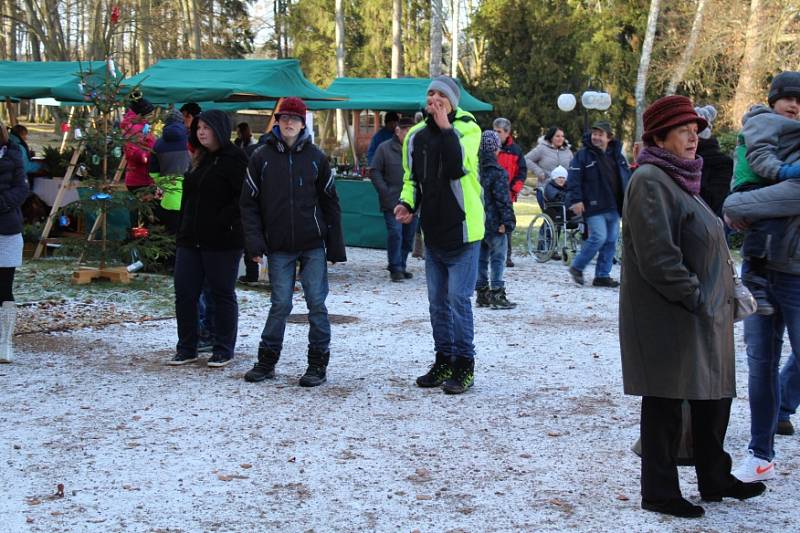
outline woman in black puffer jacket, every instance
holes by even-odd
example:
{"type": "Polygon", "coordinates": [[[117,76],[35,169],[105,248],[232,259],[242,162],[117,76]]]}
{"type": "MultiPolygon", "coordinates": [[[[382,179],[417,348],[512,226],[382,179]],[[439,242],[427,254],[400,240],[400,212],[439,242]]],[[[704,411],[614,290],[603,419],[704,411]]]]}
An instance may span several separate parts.
{"type": "Polygon", "coordinates": [[[0,122],[0,363],[11,363],[13,359],[12,339],[16,317],[16,308],[12,291],[15,269],[21,265],[23,244],[22,232],[23,224],[20,207],[28,196],[29,190],[22,154],[18,146],[9,142],[9,134],[5,126],[0,122]]]}
{"type": "Polygon", "coordinates": [[[216,306],[213,354],[208,361],[209,367],[223,367],[233,359],[238,323],[238,310],[235,287],[239,263],[243,249],[243,238],[239,206],[239,200],[247,166],[247,158],[244,152],[230,142],[231,126],[228,116],[221,111],[211,110],[200,114],[197,121],[192,124],[191,136],[197,149],[193,155],[192,167],[185,175],[176,243],[177,247],[174,276],[178,338],[176,354],[169,364],[180,365],[197,361],[198,321],[198,299],[205,283],[209,286],[216,306]]]}

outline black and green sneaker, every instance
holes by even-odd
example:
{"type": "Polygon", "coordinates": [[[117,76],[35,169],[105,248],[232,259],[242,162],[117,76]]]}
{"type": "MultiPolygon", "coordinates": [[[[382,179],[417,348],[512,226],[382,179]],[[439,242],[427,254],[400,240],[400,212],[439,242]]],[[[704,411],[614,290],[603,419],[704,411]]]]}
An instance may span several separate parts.
{"type": "Polygon", "coordinates": [[[489,285],[484,287],[480,287],[476,289],[476,305],[479,307],[489,307],[491,304],[491,293],[489,285]]]}
{"type": "Polygon", "coordinates": [[[450,362],[450,357],[440,352],[437,352],[435,362],[426,374],[417,378],[416,383],[419,387],[426,388],[438,387],[448,379],[452,373],[452,368],[450,362]]]}
{"type": "Polygon", "coordinates": [[[452,375],[445,381],[442,387],[443,391],[448,394],[460,394],[466,392],[474,383],[474,359],[465,357],[456,357],[454,358],[452,375]]]}

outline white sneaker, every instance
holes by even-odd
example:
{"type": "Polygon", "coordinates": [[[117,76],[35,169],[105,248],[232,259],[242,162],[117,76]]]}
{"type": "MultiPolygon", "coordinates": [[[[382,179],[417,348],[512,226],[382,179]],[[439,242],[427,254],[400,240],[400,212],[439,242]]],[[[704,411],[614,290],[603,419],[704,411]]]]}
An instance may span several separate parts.
{"type": "Polygon", "coordinates": [[[774,461],[768,461],[754,456],[752,450],[748,450],[748,456],[737,468],[732,471],[732,475],[739,479],[740,481],[748,483],[751,482],[768,480],[775,478],[775,470],[774,461]]]}

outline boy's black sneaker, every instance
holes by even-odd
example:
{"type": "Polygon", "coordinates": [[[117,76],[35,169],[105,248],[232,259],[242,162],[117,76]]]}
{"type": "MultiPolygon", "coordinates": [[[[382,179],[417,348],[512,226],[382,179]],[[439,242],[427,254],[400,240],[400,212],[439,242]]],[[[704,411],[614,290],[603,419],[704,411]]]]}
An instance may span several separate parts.
{"type": "Polygon", "coordinates": [[[422,388],[429,388],[441,386],[452,374],[452,367],[450,363],[450,357],[440,352],[437,352],[435,361],[426,374],[416,378],[416,384],[422,388]]]}
{"type": "Polygon", "coordinates": [[[330,352],[322,352],[317,350],[309,349],[308,356],[308,366],[306,371],[299,381],[299,385],[303,387],[315,387],[321,385],[326,382],[326,368],[329,362],[330,352]]]}
{"type": "Polygon", "coordinates": [[[258,284],[258,278],[250,278],[245,275],[243,275],[238,277],[238,283],[248,286],[253,286],[258,284]]]}
{"type": "Polygon", "coordinates": [[[573,281],[577,284],[583,286],[584,284],[584,280],[583,273],[570,265],[568,271],[573,281]]]}
{"type": "Polygon", "coordinates": [[[491,292],[490,287],[486,286],[484,287],[480,287],[476,289],[476,305],[479,307],[487,307],[491,306],[491,292]]]}
{"type": "Polygon", "coordinates": [[[463,357],[454,358],[452,375],[446,380],[442,386],[443,391],[448,394],[460,394],[465,392],[474,385],[474,359],[463,357]]]}
{"type": "Polygon", "coordinates": [[[791,421],[789,420],[779,420],[778,423],[776,433],[780,435],[789,436],[794,435],[795,431],[791,421]]]}
{"type": "Polygon", "coordinates": [[[592,285],[596,287],[605,287],[614,288],[619,287],[620,283],[616,280],[610,277],[595,277],[593,280],[592,285]]]}
{"type": "Polygon", "coordinates": [[[509,301],[506,295],[504,288],[500,288],[496,289],[492,289],[490,299],[492,309],[503,310],[516,308],[517,304],[509,301]]]}
{"type": "Polygon", "coordinates": [[[405,280],[406,279],[404,273],[401,271],[392,271],[394,272],[390,272],[390,278],[392,282],[401,282],[405,280]]]}
{"type": "Polygon", "coordinates": [[[275,367],[278,361],[280,355],[280,351],[272,350],[268,348],[259,347],[258,354],[258,360],[252,369],[245,373],[244,378],[246,382],[258,382],[275,377],[275,367]]]}
{"type": "Polygon", "coordinates": [[[177,353],[171,360],[169,360],[166,364],[170,366],[178,366],[191,363],[196,362],[198,359],[197,355],[190,355],[177,353]]]}
{"type": "Polygon", "coordinates": [[[213,351],[214,343],[213,339],[199,339],[197,345],[197,353],[209,353],[213,351]]]}
{"type": "Polygon", "coordinates": [[[233,355],[226,355],[214,354],[207,360],[207,366],[213,368],[218,368],[226,366],[233,361],[233,355]]]}
{"type": "Polygon", "coordinates": [[[413,277],[413,273],[407,271],[403,271],[403,275],[405,279],[412,279],[413,277]]]}

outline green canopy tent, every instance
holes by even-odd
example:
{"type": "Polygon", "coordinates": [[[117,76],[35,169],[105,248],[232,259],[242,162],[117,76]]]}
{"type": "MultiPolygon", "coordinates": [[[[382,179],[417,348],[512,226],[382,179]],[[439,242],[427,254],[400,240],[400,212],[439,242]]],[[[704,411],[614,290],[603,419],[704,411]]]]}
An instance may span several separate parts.
{"type": "Polygon", "coordinates": [[[85,77],[88,81],[105,75],[106,63],[102,61],[83,62],[75,61],[64,62],[56,61],[39,62],[35,61],[0,61],[0,97],[11,98],[30,99],[51,97],[58,100],[79,101],[83,99],[79,85],[82,72],[87,73],[85,77]]]}
{"type": "MultiPolygon", "coordinates": [[[[388,110],[412,112],[420,110],[425,106],[427,88],[430,83],[431,78],[335,78],[332,84],[328,87],[328,91],[347,95],[347,100],[342,102],[315,102],[309,103],[309,108],[317,110],[325,109],[372,110],[388,110]]],[[[491,111],[493,106],[476,98],[463,88],[460,82],[456,80],[461,89],[461,97],[459,107],[470,112],[491,111]]]]}
{"type": "Polygon", "coordinates": [[[343,100],[345,96],[318,88],[304,77],[297,59],[267,60],[230,60],[171,59],[159,61],[141,73],[126,80],[125,85],[134,86],[138,85],[148,100],[155,104],[182,102],[253,102],[274,100],[282,97],[297,96],[306,100],[343,100]]]}

